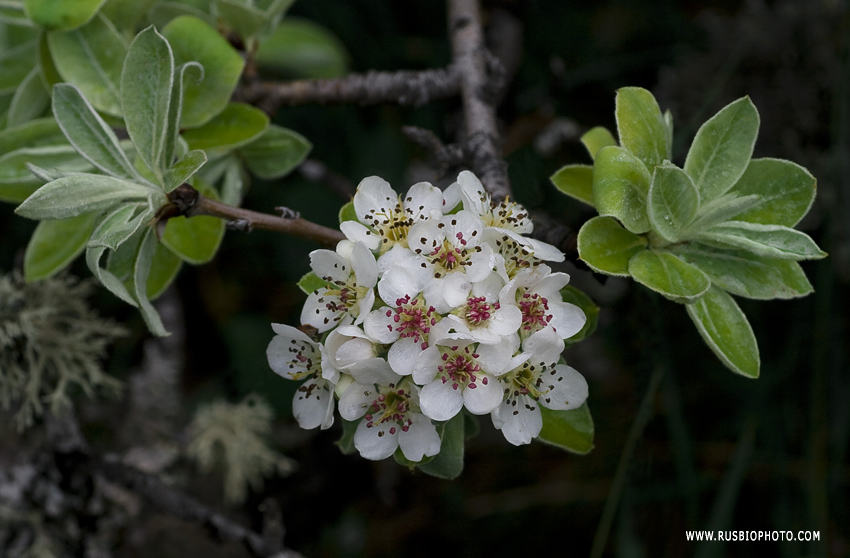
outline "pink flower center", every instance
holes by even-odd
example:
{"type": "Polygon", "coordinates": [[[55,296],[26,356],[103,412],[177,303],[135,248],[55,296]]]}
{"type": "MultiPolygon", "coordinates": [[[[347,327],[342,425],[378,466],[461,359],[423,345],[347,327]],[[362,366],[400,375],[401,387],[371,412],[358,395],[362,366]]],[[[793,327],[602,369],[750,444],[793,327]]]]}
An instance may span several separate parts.
{"type": "Polygon", "coordinates": [[[488,385],[488,377],[482,373],[480,366],[474,361],[480,356],[472,352],[468,346],[459,351],[457,346],[453,346],[449,351],[443,350],[442,355],[443,364],[437,367],[443,384],[450,382],[454,391],[462,387],[467,387],[471,389],[476,389],[479,382],[484,385],[488,385]]]}
{"type": "Polygon", "coordinates": [[[412,299],[408,294],[404,297],[397,299],[395,309],[390,308],[386,309],[386,316],[392,318],[395,326],[387,324],[388,329],[398,331],[400,338],[412,338],[416,342],[420,342],[423,350],[427,348],[427,336],[430,331],[431,327],[435,325],[439,317],[433,306],[426,308],[424,302],[418,297],[412,299]]]}
{"type": "Polygon", "coordinates": [[[477,326],[484,324],[492,317],[493,312],[499,308],[499,303],[491,304],[487,302],[485,297],[470,297],[467,302],[465,316],[468,323],[477,326]]]}
{"type": "Polygon", "coordinates": [[[549,313],[548,300],[535,293],[534,294],[524,293],[517,304],[523,316],[522,327],[528,331],[536,331],[548,325],[553,316],[549,313]]]}
{"type": "MultiPolygon", "coordinates": [[[[412,421],[407,415],[410,409],[408,393],[403,389],[396,389],[392,385],[372,401],[365,416],[367,429],[381,424],[396,423],[389,428],[389,434],[395,435],[398,427],[404,432],[408,431],[412,421]]],[[[383,432],[379,431],[378,435],[383,437],[383,432]]]]}

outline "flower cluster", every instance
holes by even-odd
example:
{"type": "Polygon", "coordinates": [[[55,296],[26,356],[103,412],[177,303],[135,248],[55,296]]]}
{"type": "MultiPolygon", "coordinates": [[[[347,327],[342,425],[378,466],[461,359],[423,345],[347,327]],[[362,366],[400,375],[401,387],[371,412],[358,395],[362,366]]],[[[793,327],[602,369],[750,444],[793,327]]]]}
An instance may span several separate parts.
{"type": "Polygon", "coordinates": [[[511,444],[528,444],[542,429],[541,406],[558,411],[581,406],[589,393],[586,381],[576,370],[559,362],[565,340],[580,331],[587,319],[579,307],[563,301],[559,292],[570,280],[567,274],[553,272],[543,261],[563,261],[564,255],[554,247],[526,236],[533,228],[525,208],[507,200],[496,205],[473,174],[465,170],[445,192],[427,183],[414,184],[402,197],[378,176],[363,179],[352,201],[357,219],[342,222],[341,229],[347,237],[334,250],[315,250],[310,256],[312,270],[321,285],[309,294],[301,316],[304,331],[316,331],[316,341],[298,328],[277,324],[267,354],[272,370],[288,379],[303,381],[292,402],[295,418],[303,428],[331,427],[337,398],[342,419],[358,422],[353,442],[363,457],[376,460],[388,457],[399,449],[407,460],[416,462],[439,453],[441,442],[436,426],[463,411],[489,416],[511,444]]]}

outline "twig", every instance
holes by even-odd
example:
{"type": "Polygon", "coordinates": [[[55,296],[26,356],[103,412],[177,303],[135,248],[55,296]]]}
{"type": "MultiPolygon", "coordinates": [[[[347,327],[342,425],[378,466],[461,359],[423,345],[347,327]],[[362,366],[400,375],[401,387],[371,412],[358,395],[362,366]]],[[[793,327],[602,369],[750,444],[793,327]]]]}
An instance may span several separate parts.
{"type": "Polygon", "coordinates": [[[460,91],[459,73],[454,65],[443,69],[434,69],[419,71],[404,70],[393,72],[370,71],[364,74],[352,74],[342,78],[291,81],[287,82],[256,81],[245,84],[238,92],[237,99],[258,106],[269,114],[274,114],[283,105],[291,106],[309,104],[345,103],[364,105],[395,103],[403,105],[422,106],[434,100],[454,96],[460,91]]]}
{"type": "MultiPolygon", "coordinates": [[[[345,238],[341,232],[298,217],[291,218],[287,215],[277,216],[235,207],[207,198],[187,184],[183,184],[169,194],[169,203],[158,215],[161,221],[171,217],[182,215],[189,217],[204,215],[218,217],[233,225],[236,229],[248,232],[254,229],[263,229],[296,236],[325,245],[332,246],[345,238]]],[[[285,208],[277,208],[285,214],[285,208]]]]}
{"type": "Polygon", "coordinates": [[[485,98],[488,92],[488,69],[492,70],[498,63],[485,49],[479,6],[477,0],[448,0],[448,24],[453,50],[454,62],[460,72],[466,135],[466,149],[473,170],[496,201],[506,198],[512,193],[504,162],[500,157],[495,109],[485,98]]]}
{"type": "Polygon", "coordinates": [[[323,163],[314,159],[306,159],[298,168],[298,172],[305,178],[312,182],[324,184],[326,186],[338,196],[347,201],[351,199],[355,192],[355,186],[346,178],[332,171],[323,163]]]}
{"type": "Polygon", "coordinates": [[[434,133],[429,130],[413,126],[404,126],[401,131],[407,138],[428,150],[439,170],[440,174],[444,174],[451,168],[460,165],[463,161],[465,157],[465,153],[461,147],[455,144],[445,145],[434,133]]]}

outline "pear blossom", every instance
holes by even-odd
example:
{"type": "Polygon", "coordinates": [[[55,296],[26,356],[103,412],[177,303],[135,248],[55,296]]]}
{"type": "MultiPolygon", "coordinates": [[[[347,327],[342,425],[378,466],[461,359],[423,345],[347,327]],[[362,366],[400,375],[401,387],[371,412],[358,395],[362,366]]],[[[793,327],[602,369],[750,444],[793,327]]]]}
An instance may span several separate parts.
{"type": "MultiPolygon", "coordinates": [[[[498,204],[494,204],[490,195],[484,188],[480,180],[471,171],[462,171],[459,175],[457,181],[450,188],[457,188],[465,209],[472,211],[478,215],[485,227],[511,231],[520,234],[532,233],[533,225],[524,207],[507,199],[498,204]]],[[[450,192],[449,198],[453,197],[450,192]]]]}
{"type": "Polygon", "coordinates": [[[286,379],[295,380],[305,379],[304,383],[299,387],[293,399],[293,413],[300,426],[305,429],[311,429],[319,426],[324,430],[330,428],[334,421],[334,383],[322,377],[322,352],[321,345],[311,339],[303,332],[293,327],[281,324],[271,324],[276,334],[267,348],[267,359],[272,370],[286,379]]]}
{"type": "Polygon", "coordinates": [[[503,401],[490,413],[494,426],[502,431],[507,440],[514,445],[526,444],[539,435],[542,428],[542,417],[539,407],[541,405],[552,410],[566,410],[578,408],[588,397],[588,385],[583,376],[571,367],[557,363],[563,348],[563,340],[550,328],[537,331],[523,343],[525,359],[518,359],[519,365],[498,376],[499,383],[503,390],[503,401]]]}
{"type": "Polygon", "coordinates": [[[586,322],[586,316],[578,306],[563,301],[559,291],[569,282],[569,275],[564,273],[552,273],[548,266],[542,265],[537,269],[520,271],[504,290],[505,298],[514,300],[522,315],[522,324],[518,331],[523,339],[546,327],[550,327],[563,339],[570,338],[581,330],[586,322]]]}
{"type": "Polygon", "coordinates": [[[358,242],[345,244],[343,240],[336,251],[326,250],[316,250],[310,253],[311,268],[317,276],[328,282],[327,286],[319,288],[309,294],[301,315],[302,323],[315,327],[321,333],[329,330],[340,324],[361,323],[375,301],[374,288],[378,279],[378,270],[374,256],[364,244],[358,242]]]}
{"type": "Polygon", "coordinates": [[[419,407],[419,388],[408,379],[393,374],[394,377],[372,377],[369,383],[352,382],[340,398],[339,406],[341,416],[350,422],[363,418],[358,425],[353,438],[355,447],[365,459],[378,460],[391,456],[399,446],[406,459],[415,462],[437,454],[440,450],[441,440],[432,421],[421,413],[419,407]]]}

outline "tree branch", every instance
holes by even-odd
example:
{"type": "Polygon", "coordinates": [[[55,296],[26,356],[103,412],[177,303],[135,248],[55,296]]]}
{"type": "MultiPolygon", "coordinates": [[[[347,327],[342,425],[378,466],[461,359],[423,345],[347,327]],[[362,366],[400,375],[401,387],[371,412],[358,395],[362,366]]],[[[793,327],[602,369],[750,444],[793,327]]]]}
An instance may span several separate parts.
{"type": "Polygon", "coordinates": [[[487,73],[498,74],[494,69],[501,66],[485,49],[479,6],[476,0],[448,0],[448,26],[451,38],[455,66],[460,74],[466,134],[466,150],[473,170],[496,201],[506,198],[512,193],[504,162],[500,156],[495,109],[485,97],[493,97],[487,73]]]}
{"type": "Polygon", "coordinates": [[[241,86],[235,99],[256,105],[269,114],[274,114],[283,105],[291,106],[307,104],[347,103],[365,105],[388,103],[397,103],[403,105],[422,106],[436,99],[446,98],[457,94],[460,89],[460,77],[456,67],[452,65],[444,69],[434,69],[419,71],[404,70],[395,72],[370,71],[364,74],[352,74],[342,78],[307,80],[298,80],[285,82],[254,81],[241,86]]]}
{"type": "Polygon", "coordinates": [[[183,184],[170,193],[168,197],[171,203],[165,206],[158,216],[162,222],[168,218],[183,215],[190,217],[204,215],[217,217],[227,221],[230,228],[249,232],[254,229],[263,229],[287,234],[329,246],[333,246],[346,237],[338,230],[329,228],[300,218],[298,214],[287,208],[276,208],[281,212],[280,216],[262,213],[235,207],[207,198],[187,184],[183,184]]]}

